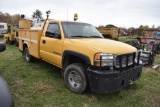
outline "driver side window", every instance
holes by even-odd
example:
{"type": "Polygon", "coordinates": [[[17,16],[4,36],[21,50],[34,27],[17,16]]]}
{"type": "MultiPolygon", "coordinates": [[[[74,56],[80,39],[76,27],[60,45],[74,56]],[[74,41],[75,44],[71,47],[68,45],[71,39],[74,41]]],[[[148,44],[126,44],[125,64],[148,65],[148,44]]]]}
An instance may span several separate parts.
{"type": "Polygon", "coordinates": [[[60,31],[58,23],[50,23],[47,30],[46,37],[57,38],[60,36],[60,31]]]}

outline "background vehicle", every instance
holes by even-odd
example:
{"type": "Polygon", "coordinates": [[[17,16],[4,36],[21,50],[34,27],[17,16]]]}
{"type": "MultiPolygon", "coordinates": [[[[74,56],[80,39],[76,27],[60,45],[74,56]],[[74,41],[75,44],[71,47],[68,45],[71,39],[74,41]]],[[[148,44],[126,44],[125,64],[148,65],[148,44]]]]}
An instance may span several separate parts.
{"type": "Polygon", "coordinates": [[[113,40],[118,40],[118,30],[120,30],[116,27],[109,27],[111,28],[103,27],[97,27],[97,30],[105,37],[103,38],[115,39],[113,40]]]}
{"type": "Polygon", "coordinates": [[[2,36],[7,33],[7,23],[1,23],[0,21],[0,36],[2,36]]]}
{"type": "Polygon", "coordinates": [[[10,44],[15,44],[15,46],[18,46],[18,31],[16,31],[20,28],[19,27],[18,25],[8,25],[8,30],[7,34],[4,34],[4,42],[10,44]]]}
{"type": "Polygon", "coordinates": [[[160,31],[154,31],[156,32],[152,32],[154,33],[152,34],[154,38],[160,39],[160,31]]]}
{"type": "MultiPolygon", "coordinates": [[[[140,60],[141,60],[143,65],[149,65],[147,66],[153,65],[154,61],[154,57],[156,53],[157,49],[155,50],[152,49],[152,51],[146,51],[145,47],[144,49],[144,43],[143,45],[141,44],[140,44],[139,40],[135,39],[131,40],[128,40],[124,42],[126,43],[133,46],[139,50],[140,52],[141,50],[140,60]]],[[[158,48],[157,46],[156,48],[158,48]]]]}
{"type": "Polygon", "coordinates": [[[88,85],[92,91],[99,93],[107,93],[117,91],[124,87],[125,87],[131,84],[141,76],[142,67],[139,63],[140,52],[137,52],[137,49],[127,44],[113,40],[105,39],[98,31],[93,25],[86,23],[74,21],[52,20],[48,18],[49,11],[47,11],[47,18],[42,29],[43,30],[36,30],[25,28],[27,29],[21,29],[21,27],[24,27],[25,23],[19,22],[21,23],[20,28],[18,31],[19,37],[19,49],[22,53],[27,62],[31,62],[35,58],[41,59],[54,65],[60,68],[66,85],[69,90],[75,93],[82,94],[86,89],[88,85]]]}
{"type": "Polygon", "coordinates": [[[34,25],[30,28],[32,29],[36,29],[39,30],[37,29],[41,30],[43,28],[44,22],[36,22],[32,24],[34,25]]]}

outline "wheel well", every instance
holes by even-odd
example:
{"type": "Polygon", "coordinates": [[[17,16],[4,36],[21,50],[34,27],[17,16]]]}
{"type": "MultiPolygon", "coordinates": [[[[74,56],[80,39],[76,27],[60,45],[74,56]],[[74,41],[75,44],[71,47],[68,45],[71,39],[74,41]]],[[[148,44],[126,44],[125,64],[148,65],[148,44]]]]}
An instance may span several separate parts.
{"type": "Polygon", "coordinates": [[[154,40],[150,40],[149,42],[148,40],[148,44],[151,42],[157,43],[158,42],[154,40]]]}
{"type": "Polygon", "coordinates": [[[62,67],[63,65],[62,70],[64,71],[68,65],[72,64],[73,63],[80,63],[84,65],[86,65],[86,63],[82,58],[72,55],[69,55],[65,56],[65,57],[63,61],[65,61],[61,64],[63,64],[62,67]]]}

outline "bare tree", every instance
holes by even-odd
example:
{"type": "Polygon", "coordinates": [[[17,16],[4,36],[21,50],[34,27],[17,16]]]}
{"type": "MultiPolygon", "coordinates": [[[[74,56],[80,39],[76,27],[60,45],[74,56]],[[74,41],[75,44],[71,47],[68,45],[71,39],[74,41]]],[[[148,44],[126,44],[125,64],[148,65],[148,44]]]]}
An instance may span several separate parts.
{"type": "Polygon", "coordinates": [[[144,27],[145,30],[148,30],[149,28],[148,24],[147,26],[146,24],[144,27]]]}
{"type": "Polygon", "coordinates": [[[0,22],[2,22],[10,24],[17,24],[18,25],[20,18],[20,14],[11,15],[8,13],[6,13],[0,12],[0,22]]]}
{"type": "Polygon", "coordinates": [[[21,18],[20,14],[16,14],[12,16],[12,24],[14,24],[18,25],[19,21],[21,18]]]}
{"type": "Polygon", "coordinates": [[[11,24],[12,24],[12,17],[9,13],[5,13],[6,19],[6,23],[11,24]]]}

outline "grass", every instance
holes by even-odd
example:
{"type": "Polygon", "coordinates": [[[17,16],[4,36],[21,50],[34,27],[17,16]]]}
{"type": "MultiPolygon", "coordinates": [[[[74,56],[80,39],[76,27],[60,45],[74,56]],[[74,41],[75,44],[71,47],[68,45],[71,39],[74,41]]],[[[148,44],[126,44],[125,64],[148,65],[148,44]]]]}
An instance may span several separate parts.
{"type": "MultiPolygon", "coordinates": [[[[14,101],[16,107],[160,107],[160,67],[155,71],[148,67],[143,68],[142,77],[132,85],[118,92],[113,93],[109,94],[98,94],[88,91],[84,94],[80,95],[75,94],[71,92],[67,89],[61,76],[60,69],[41,60],[37,60],[33,63],[27,63],[22,57],[21,52],[19,52],[18,48],[11,45],[6,45],[7,47],[6,51],[0,53],[0,74],[7,82],[11,91],[14,101]]],[[[160,56],[155,56],[156,64],[160,65],[160,56]]]]}

